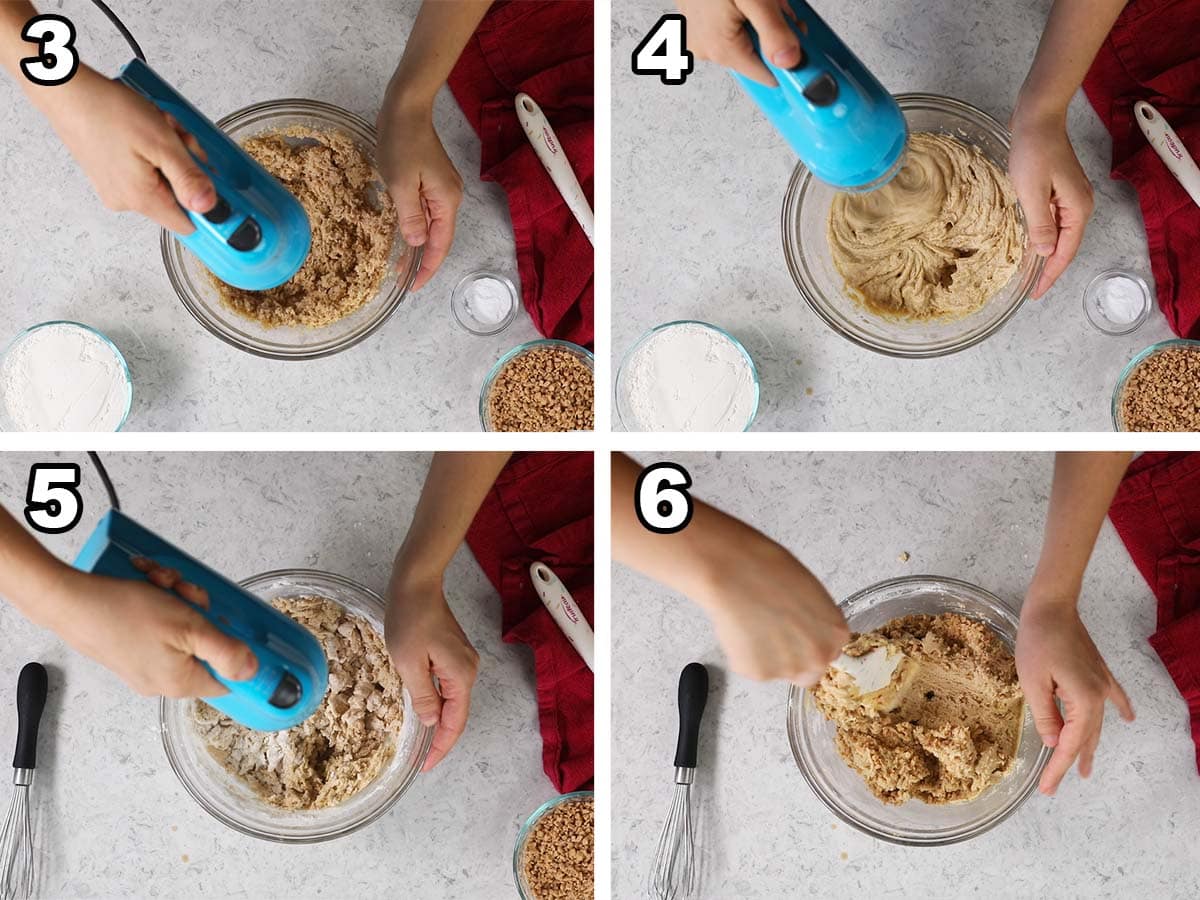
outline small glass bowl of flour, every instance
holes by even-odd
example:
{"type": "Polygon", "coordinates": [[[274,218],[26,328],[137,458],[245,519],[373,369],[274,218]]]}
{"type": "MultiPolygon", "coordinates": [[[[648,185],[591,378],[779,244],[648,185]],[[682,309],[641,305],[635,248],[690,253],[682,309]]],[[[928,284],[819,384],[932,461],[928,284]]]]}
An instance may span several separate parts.
{"type": "Polygon", "coordinates": [[[1084,309],[1089,322],[1100,331],[1109,335],[1118,336],[1132,333],[1144,323],[1151,312],[1152,304],[1150,289],[1144,279],[1135,273],[1126,270],[1112,269],[1100,273],[1088,285],[1084,293],[1084,309]]]}
{"type": "Polygon", "coordinates": [[[0,361],[0,430],[7,432],[117,432],[124,424],[131,408],[132,384],[129,369],[121,352],[105,335],[85,325],[66,321],[51,321],[27,328],[11,342],[0,361]]]}
{"type": "Polygon", "coordinates": [[[505,330],[515,319],[518,306],[518,295],[512,281],[502,275],[485,271],[479,271],[467,275],[455,286],[451,298],[451,308],[456,321],[469,333],[479,336],[492,336],[505,330]]]}
{"type": "Polygon", "coordinates": [[[615,407],[621,427],[630,432],[738,432],[750,429],[757,413],[760,389],[756,365],[741,343],[726,331],[708,323],[688,320],[665,323],[646,333],[627,354],[618,371],[615,383],[615,407]]]}

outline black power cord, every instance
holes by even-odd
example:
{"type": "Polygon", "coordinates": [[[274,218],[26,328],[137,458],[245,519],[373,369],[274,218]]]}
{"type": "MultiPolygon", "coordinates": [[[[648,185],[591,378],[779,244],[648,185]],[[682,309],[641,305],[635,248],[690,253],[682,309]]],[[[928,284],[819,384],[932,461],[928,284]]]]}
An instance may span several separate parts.
{"type": "Polygon", "coordinates": [[[92,0],[93,4],[104,14],[117,29],[128,43],[136,57],[145,63],[146,59],[138,43],[126,26],[103,0],[92,0]]]}
{"type": "Polygon", "coordinates": [[[95,468],[102,482],[109,499],[111,507],[116,510],[120,510],[120,505],[118,497],[113,484],[104,465],[95,451],[87,451],[87,455],[95,468]]]}

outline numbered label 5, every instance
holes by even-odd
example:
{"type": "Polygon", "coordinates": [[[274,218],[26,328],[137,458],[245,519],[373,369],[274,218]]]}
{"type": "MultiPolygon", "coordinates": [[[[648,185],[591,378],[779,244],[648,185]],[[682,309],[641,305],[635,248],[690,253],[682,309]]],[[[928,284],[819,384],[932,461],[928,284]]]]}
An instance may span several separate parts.
{"type": "Polygon", "coordinates": [[[693,516],[693,501],[687,489],[693,485],[690,475],[682,466],[668,462],[660,462],[645,468],[638,477],[635,489],[635,510],[642,525],[649,530],[661,534],[671,534],[685,529],[693,516]]]}
{"type": "Polygon", "coordinates": [[[658,75],[665,85],[682,85],[694,69],[694,56],[686,47],[686,20],[681,14],[667,14],[662,16],[651,30],[635,49],[632,58],[632,69],[635,74],[658,75]]]}
{"type": "Polygon", "coordinates": [[[82,498],[78,491],[81,480],[80,466],[76,464],[52,464],[38,463],[31,467],[24,512],[25,521],[36,531],[49,534],[65,533],[77,525],[83,513],[82,498]]]}

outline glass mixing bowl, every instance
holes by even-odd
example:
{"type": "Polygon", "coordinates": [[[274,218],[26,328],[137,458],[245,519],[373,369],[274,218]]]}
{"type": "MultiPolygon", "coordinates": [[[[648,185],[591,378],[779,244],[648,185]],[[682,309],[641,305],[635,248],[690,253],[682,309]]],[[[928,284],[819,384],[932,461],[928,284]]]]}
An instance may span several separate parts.
{"type": "Polygon", "coordinates": [[[614,383],[614,406],[617,420],[623,430],[630,432],[637,430],[634,426],[638,423],[637,417],[630,408],[630,400],[625,379],[628,364],[640,348],[661,332],[684,325],[700,326],[709,329],[731,343],[741,354],[748,364],[753,384],[754,402],[747,420],[741,431],[749,431],[756,418],[761,397],[761,384],[756,364],[743,344],[734,336],[718,326],[696,320],[679,320],[662,324],[651,329],[641,336],[626,353],[618,368],[614,383]]]}
{"type": "MultiPolygon", "coordinates": [[[[832,262],[827,235],[829,211],[838,190],[820,181],[801,163],[796,167],[784,199],[782,215],[783,252],[796,287],[811,307],[833,330],[862,347],[893,357],[929,358],[961,351],[991,336],[1009,320],[1029,296],[1040,275],[1044,261],[1027,245],[1018,269],[1007,285],[975,313],[954,321],[910,321],[888,318],[872,313],[846,292],[844,280],[832,262]]],[[[935,95],[915,93],[896,95],[911,132],[943,132],[980,148],[984,155],[1005,171],[1010,145],[1010,133],[991,116],[959,100],[935,95]]]]}
{"type": "MultiPolygon", "coordinates": [[[[835,726],[820,713],[808,690],[794,686],[789,691],[787,714],[788,736],[797,765],[817,797],[844,822],[876,838],[903,845],[946,845],[978,836],[1010,816],[1034,790],[1052,751],[1042,745],[1027,704],[1014,766],[1004,779],[970,801],[935,806],[914,799],[899,806],[887,805],[872,795],[862,780],[838,755],[835,745],[835,726]]],[[[996,596],[967,582],[935,576],[910,576],[882,582],[861,590],[839,604],[853,632],[867,632],[903,615],[955,612],[987,624],[1010,648],[1015,646],[1019,615],[996,596]]]]}
{"type": "MultiPolygon", "coordinates": [[[[388,269],[376,297],[350,315],[321,328],[285,327],[268,328],[223,306],[207,268],[167,229],[160,233],[161,252],[169,280],[185,307],[209,332],[237,348],[256,355],[281,360],[312,359],[331,355],[357,344],[382,326],[401,304],[411,286],[421,263],[421,248],[409,248],[397,229],[388,269]]],[[[360,117],[330,104],[302,99],[286,99],[254,104],[216,121],[216,125],[237,142],[260,133],[298,125],[317,131],[339,131],[350,136],[371,161],[376,161],[376,130],[360,117]]],[[[379,192],[386,190],[382,182],[376,187],[379,192]]]]}
{"type": "Polygon", "coordinates": [[[1123,393],[1130,378],[1135,369],[1143,362],[1150,357],[1168,349],[1183,348],[1196,352],[1200,352],[1200,341],[1176,338],[1162,341],[1151,345],[1135,356],[1125,367],[1118,379],[1114,388],[1111,404],[1111,414],[1115,431],[1121,432],[1126,431],[1121,413],[1121,402],[1123,393]]]}
{"type": "MultiPolygon", "coordinates": [[[[348,835],[381,817],[413,783],[429,751],[434,730],[421,724],[413,711],[408,691],[404,690],[404,721],[395,757],[373,782],[340,806],[310,811],[283,810],[265,803],[244,782],[227,772],[207,751],[190,718],[196,700],[160,700],[160,730],[168,761],[189,794],[210,814],[229,827],[252,837],[284,843],[315,843],[348,835]]],[[[369,621],[382,635],[385,603],[376,593],[341,576],[313,570],[289,569],[264,573],[241,582],[240,586],[266,601],[285,596],[314,595],[330,599],[369,621]]]]}
{"type": "Polygon", "coordinates": [[[570,342],[554,339],[538,339],[521,344],[504,354],[494,365],[484,380],[480,393],[479,412],[482,430],[486,432],[494,431],[491,423],[488,400],[494,382],[501,371],[509,362],[534,350],[545,347],[556,347],[565,349],[585,364],[594,377],[594,354],[582,346],[570,342]]]}
{"type": "Polygon", "coordinates": [[[594,800],[594,791],[576,791],[550,799],[531,814],[519,831],[513,856],[513,865],[514,877],[521,900],[539,900],[524,876],[525,864],[525,854],[531,831],[544,816],[560,806],[582,800],[594,800]]]}

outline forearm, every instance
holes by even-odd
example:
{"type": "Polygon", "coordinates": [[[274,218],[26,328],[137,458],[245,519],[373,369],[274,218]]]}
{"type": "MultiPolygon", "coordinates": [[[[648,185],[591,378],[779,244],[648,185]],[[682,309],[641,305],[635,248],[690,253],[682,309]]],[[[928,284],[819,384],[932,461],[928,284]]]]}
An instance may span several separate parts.
{"type": "Polygon", "coordinates": [[[744,523],[699,500],[693,500],[693,516],[685,530],[670,535],[656,534],[642,526],[635,511],[635,488],[642,466],[624,454],[614,453],[612,457],[612,550],[614,559],[685,595],[707,609],[729,553],[735,545],[744,553],[758,546],[769,553],[779,546],[744,523]]]}
{"type": "Polygon", "coordinates": [[[431,111],[435,94],[446,81],[458,58],[491,4],[491,0],[425,0],[407,41],[404,53],[390,81],[385,98],[385,106],[398,109],[431,111]]]}
{"type": "Polygon", "coordinates": [[[60,586],[69,568],[48,551],[9,513],[0,506],[0,594],[27,617],[45,627],[58,617],[61,593],[60,586]]]}
{"type": "Polygon", "coordinates": [[[1043,546],[1026,603],[1077,603],[1084,573],[1106,514],[1132,456],[1124,452],[1057,453],[1043,546]]]}
{"type": "Polygon", "coordinates": [[[1064,120],[1069,101],[1081,84],[1096,54],[1119,14],[1126,4],[1124,0],[1056,0],[1049,15],[1036,55],[1018,97],[1016,116],[1047,117],[1064,120]]]}
{"type": "Polygon", "coordinates": [[[461,543],[483,500],[511,455],[503,452],[447,452],[435,454],[406,537],[396,557],[393,578],[407,582],[426,581],[439,583],[446,567],[461,543]]]}
{"type": "Polygon", "coordinates": [[[23,85],[28,82],[19,67],[20,60],[37,55],[36,44],[25,41],[21,36],[23,30],[28,21],[38,14],[33,4],[24,0],[0,0],[0,62],[13,78],[23,85]]]}

